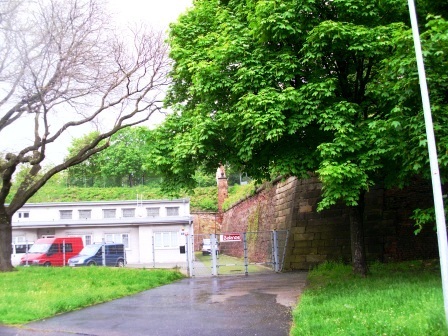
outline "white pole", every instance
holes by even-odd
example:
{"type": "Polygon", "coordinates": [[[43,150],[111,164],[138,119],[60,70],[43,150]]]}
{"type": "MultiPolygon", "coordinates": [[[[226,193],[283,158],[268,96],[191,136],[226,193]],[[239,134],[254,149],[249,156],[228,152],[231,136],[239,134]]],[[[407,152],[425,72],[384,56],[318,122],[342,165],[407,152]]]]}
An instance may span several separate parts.
{"type": "Polygon", "coordinates": [[[212,274],[213,276],[217,276],[218,275],[217,266],[217,248],[216,250],[217,243],[216,234],[211,234],[210,237],[210,244],[212,259],[212,274]]]}
{"type": "Polygon", "coordinates": [[[438,240],[439,254],[440,260],[442,284],[446,323],[448,324],[448,286],[447,282],[448,278],[448,265],[447,261],[448,247],[443,200],[439,170],[435,140],[430,105],[429,97],[424,66],[417,21],[414,0],[408,0],[416,56],[419,78],[423,107],[427,137],[432,181],[438,240]]]}

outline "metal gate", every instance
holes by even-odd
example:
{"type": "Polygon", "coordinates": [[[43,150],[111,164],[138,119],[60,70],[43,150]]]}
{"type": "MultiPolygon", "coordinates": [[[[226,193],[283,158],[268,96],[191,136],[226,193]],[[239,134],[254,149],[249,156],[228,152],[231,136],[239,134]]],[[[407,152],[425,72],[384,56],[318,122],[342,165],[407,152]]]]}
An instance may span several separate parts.
{"type": "Polygon", "coordinates": [[[288,230],[273,231],[237,232],[214,234],[204,234],[187,236],[186,253],[188,274],[193,277],[196,276],[239,275],[243,274],[269,272],[281,272],[284,262],[289,232],[288,230]]]}

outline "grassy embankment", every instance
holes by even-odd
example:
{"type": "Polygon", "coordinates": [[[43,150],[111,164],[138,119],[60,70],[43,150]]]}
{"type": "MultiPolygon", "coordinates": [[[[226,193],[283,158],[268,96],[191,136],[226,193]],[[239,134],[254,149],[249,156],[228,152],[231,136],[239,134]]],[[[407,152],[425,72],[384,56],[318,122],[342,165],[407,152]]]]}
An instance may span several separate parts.
{"type": "Polygon", "coordinates": [[[16,325],[44,318],[126,296],[169,283],[183,278],[182,274],[173,270],[153,270],[122,268],[96,267],[71,268],[67,267],[53,268],[29,267],[18,267],[18,271],[12,272],[0,273],[0,324],[16,325]]]}
{"type": "Polygon", "coordinates": [[[293,314],[294,325],[291,330],[291,336],[322,335],[328,336],[337,335],[354,335],[359,336],[366,335],[397,336],[448,335],[448,331],[445,324],[441,283],[438,261],[430,262],[415,261],[395,264],[375,264],[370,267],[371,274],[365,279],[353,275],[350,266],[331,263],[324,264],[315,270],[311,271],[308,278],[309,284],[293,314]]]}
{"type": "Polygon", "coordinates": [[[139,186],[135,187],[112,187],[108,188],[92,187],[68,187],[50,184],[43,187],[27,202],[31,203],[52,202],[67,202],[90,201],[134,200],[138,198],[148,200],[183,198],[189,198],[192,211],[217,211],[217,191],[216,187],[202,187],[196,188],[193,192],[174,194],[170,195],[163,192],[160,188],[156,187],[139,186]]]}
{"type": "MultiPolygon", "coordinates": [[[[217,211],[217,187],[199,187],[188,193],[180,193],[177,195],[169,195],[165,193],[158,187],[139,186],[135,187],[114,187],[110,188],[90,187],[85,188],[79,187],[67,187],[53,184],[49,184],[40,189],[28,202],[30,203],[53,202],[103,201],[114,200],[136,200],[138,196],[144,199],[155,199],[190,198],[191,211],[217,211]]],[[[229,197],[226,201],[225,207],[228,208],[234,203],[252,194],[255,188],[254,184],[229,187],[229,197]]]]}

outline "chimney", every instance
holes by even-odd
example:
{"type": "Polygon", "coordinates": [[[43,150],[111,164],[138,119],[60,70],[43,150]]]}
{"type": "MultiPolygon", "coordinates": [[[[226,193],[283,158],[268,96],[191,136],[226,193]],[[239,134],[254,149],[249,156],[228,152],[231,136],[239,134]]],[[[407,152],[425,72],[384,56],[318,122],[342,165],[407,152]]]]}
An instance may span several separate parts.
{"type": "Polygon", "coordinates": [[[216,177],[217,181],[218,193],[218,213],[221,214],[223,210],[223,204],[225,200],[228,196],[228,183],[224,167],[221,163],[220,166],[217,170],[216,177]]]}

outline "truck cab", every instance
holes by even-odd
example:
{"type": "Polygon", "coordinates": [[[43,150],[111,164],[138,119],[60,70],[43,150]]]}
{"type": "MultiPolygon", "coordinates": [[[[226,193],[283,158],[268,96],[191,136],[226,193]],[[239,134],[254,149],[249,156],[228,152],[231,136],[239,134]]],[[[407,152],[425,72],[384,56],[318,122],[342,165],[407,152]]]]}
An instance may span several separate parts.
{"type": "Polygon", "coordinates": [[[53,238],[43,238],[36,241],[29,250],[27,254],[22,257],[20,261],[20,265],[25,266],[25,265],[34,266],[65,266],[70,258],[78,254],[83,248],[83,242],[81,237],[55,237],[53,238]]]}
{"type": "MultiPolygon", "coordinates": [[[[202,254],[205,255],[211,255],[211,239],[210,239],[206,238],[208,239],[203,239],[202,244],[202,254]]],[[[215,249],[217,255],[219,252],[219,245],[217,241],[215,244],[215,249]]]]}

